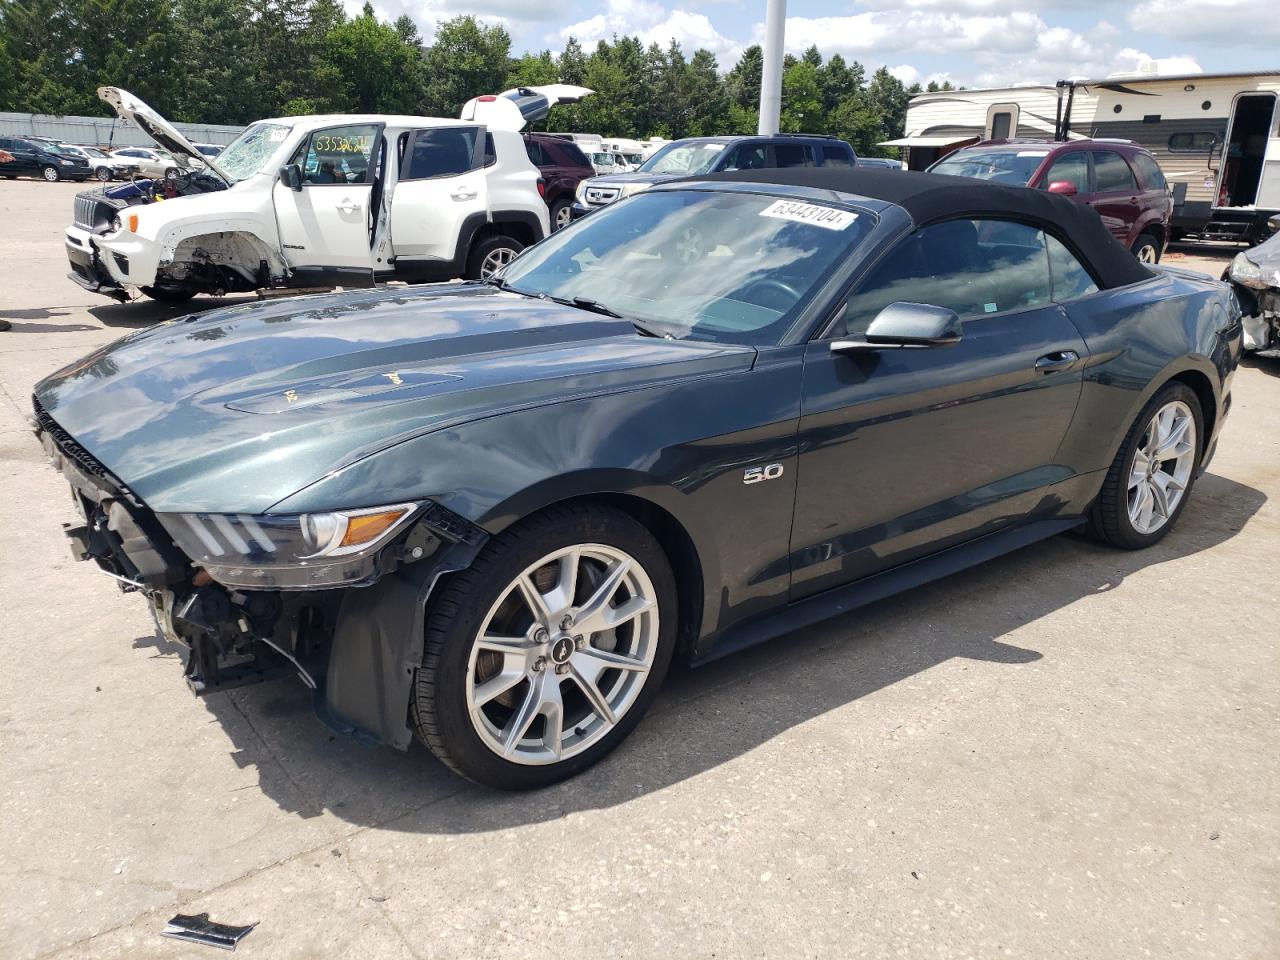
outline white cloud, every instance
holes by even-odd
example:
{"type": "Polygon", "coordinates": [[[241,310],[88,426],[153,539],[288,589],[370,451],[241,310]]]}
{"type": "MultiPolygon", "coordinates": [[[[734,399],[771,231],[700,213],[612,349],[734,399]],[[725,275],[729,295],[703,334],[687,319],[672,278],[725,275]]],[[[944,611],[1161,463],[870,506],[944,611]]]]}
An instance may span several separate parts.
{"type": "Polygon", "coordinates": [[[1280,42],[1280,20],[1273,0],[1139,0],[1127,17],[1130,26],[1145,33],[1201,44],[1253,49],[1258,61],[1238,64],[1240,69],[1260,69],[1274,67],[1275,48],[1280,42]]]}
{"type": "Polygon", "coordinates": [[[664,48],[673,40],[680,43],[686,54],[691,55],[697,48],[705,48],[716,54],[722,69],[728,69],[741,53],[742,45],[720,33],[705,14],[676,9],[669,11],[661,5],[645,0],[608,0],[605,12],[561,28],[557,38],[562,42],[573,36],[587,48],[601,40],[610,40],[613,36],[637,35],[646,46],[653,42],[664,48]]]}

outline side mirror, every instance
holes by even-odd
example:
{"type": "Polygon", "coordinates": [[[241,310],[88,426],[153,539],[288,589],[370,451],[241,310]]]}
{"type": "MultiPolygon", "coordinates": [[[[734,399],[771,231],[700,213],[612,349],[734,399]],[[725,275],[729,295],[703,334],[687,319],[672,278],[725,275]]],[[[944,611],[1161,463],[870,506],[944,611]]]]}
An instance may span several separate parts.
{"type": "Polygon", "coordinates": [[[831,343],[831,353],[847,353],[877,350],[952,346],[960,342],[962,335],[962,323],[957,314],[949,309],[932,305],[907,302],[897,302],[887,305],[873,320],[861,340],[838,340],[831,343]]]}
{"type": "Polygon", "coordinates": [[[1052,181],[1048,187],[1048,192],[1068,197],[1076,196],[1078,191],[1074,183],[1067,181],[1052,181]]]}
{"type": "Polygon", "coordinates": [[[279,173],[281,182],[294,191],[301,191],[302,187],[302,173],[301,168],[297,163],[285,165],[281,167],[279,173]]]}

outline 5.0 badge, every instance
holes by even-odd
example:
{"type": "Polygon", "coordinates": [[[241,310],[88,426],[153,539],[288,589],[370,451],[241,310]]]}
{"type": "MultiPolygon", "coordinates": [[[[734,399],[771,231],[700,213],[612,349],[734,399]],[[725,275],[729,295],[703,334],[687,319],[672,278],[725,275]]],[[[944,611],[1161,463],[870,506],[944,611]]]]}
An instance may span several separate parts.
{"type": "Polygon", "coordinates": [[[779,478],[783,475],[784,469],[782,463],[773,463],[762,467],[749,467],[744,472],[743,483],[748,485],[779,478]]]}

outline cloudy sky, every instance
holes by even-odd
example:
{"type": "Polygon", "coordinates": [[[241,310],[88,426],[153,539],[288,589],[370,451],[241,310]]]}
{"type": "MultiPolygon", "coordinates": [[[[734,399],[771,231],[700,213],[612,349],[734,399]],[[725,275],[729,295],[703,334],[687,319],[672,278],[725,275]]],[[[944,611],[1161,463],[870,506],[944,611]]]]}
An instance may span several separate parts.
{"type": "MultiPolygon", "coordinates": [[[[1085,0],[789,0],[786,49],[795,54],[816,43],[825,56],[838,52],[873,68],[886,63],[903,81],[946,79],[972,87],[1048,81],[1071,76],[1104,76],[1156,57],[1180,72],[1278,68],[1280,20],[1272,0],[1133,0],[1124,4],[1085,0]]],[[[715,52],[726,71],[745,45],[758,41],[763,31],[765,0],[379,0],[374,2],[380,14],[391,18],[409,12],[429,39],[435,22],[463,12],[507,26],[517,51],[560,48],[571,34],[587,46],[616,34],[639,34],[646,42],[678,39],[688,52],[701,45],[715,52]]],[[[364,0],[346,0],[357,11],[364,0]]]]}

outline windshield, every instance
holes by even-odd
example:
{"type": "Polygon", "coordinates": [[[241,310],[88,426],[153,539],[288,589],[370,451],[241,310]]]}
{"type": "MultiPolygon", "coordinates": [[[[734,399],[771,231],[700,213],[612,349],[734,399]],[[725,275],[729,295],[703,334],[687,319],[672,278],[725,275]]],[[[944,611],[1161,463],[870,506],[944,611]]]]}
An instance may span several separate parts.
{"type": "Polygon", "coordinates": [[[874,222],[872,215],[831,205],[720,191],[664,190],[643,193],[600,209],[568,230],[558,232],[511,263],[502,274],[503,284],[514,292],[572,302],[577,297],[637,321],[663,336],[755,345],[776,344],[832,270],[866,234],[874,222]]]}
{"type": "Polygon", "coordinates": [[[217,155],[217,166],[234,184],[262,171],[288,135],[291,128],[285,125],[269,123],[256,123],[247,128],[239,137],[217,155]]]}
{"type": "Polygon", "coordinates": [[[593,153],[590,158],[594,164],[602,166],[609,166],[614,165],[614,159],[612,155],[605,153],[593,153]]]}
{"type": "Polygon", "coordinates": [[[1025,149],[1007,148],[998,150],[959,150],[940,161],[929,170],[933,173],[969,177],[1010,184],[1026,185],[1048,153],[1048,149],[1025,149]]]}
{"type": "Polygon", "coordinates": [[[107,155],[102,150],[91,147],[83,147],[85,148],[80,148],[83,153],[95,158],[105,158],[107,155]]]}
{"type": "Polygon", "coordinates": [[[725,144],[719,142],[697,141],[685,141],[669,144],[656,153],[639,168],[642,173],[700,175],[708,172],[724,149],[725,144]]]}
{"type": "Polygon", "coordinates": [[[72,147],[65,145],[48,142],[43,144],[47,151],[59,155],[76,156],[80,155],[72,147]]]}

